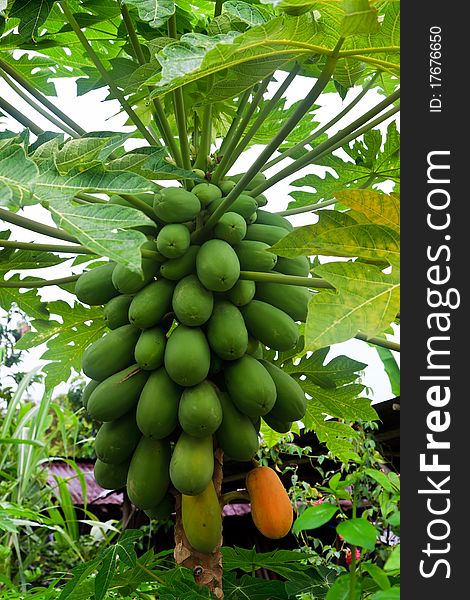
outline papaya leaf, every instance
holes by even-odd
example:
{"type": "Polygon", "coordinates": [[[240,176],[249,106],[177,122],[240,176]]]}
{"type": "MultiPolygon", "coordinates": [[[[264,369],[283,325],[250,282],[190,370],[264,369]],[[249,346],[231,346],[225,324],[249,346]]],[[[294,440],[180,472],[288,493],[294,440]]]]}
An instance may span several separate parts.
{"type": "Polygon", "coordinates": [[[364,189],[351,189],[336,192],[335,196],[338,201],[352,209],[365,215],[368,219],[370,223],[382,224],[398,231],[400,230],[400,200],[398,195],[392,193],[391,195],[364,189]]]}
{"type": "Polygon", "coordinates": [[[200,180],[200,177],[191,171],[176,166],[165,160],[167,153],[164,148],[147,147],[149,146],[136,149],[106,164],[107,171],[128,171],[133,172],[150,179],[166,180],[183,179],[200,180]]]}
{"type": "Polygon", "coordinates": [[[374,420],[378,418],[376,411],[370,404],[370,400],[359,396],[365,387],[361,384],[349,384],[333,390],[321,388],[312,384],[305,380],[300,382],[304,390],[311,398],[307,403],[307,415],[311,410],[313,414],[318,414],[320,410],[323,415],[351,421],[364,420],[362,421],[374,420]]]}
{"type": "Polygon", "coordinates": [[[392,353],[388,348],[384,348],[377,346],[376,350],[383,364],[385,372],[387,375],[391,384],[392,392],[395,396],[400,396],[400,369],[395,358],[392,353]]]}
{"type": "Polygon", "coordinates": [[[369,1],[370,0],[344,0],[343,3],[345,14],[342,24],[342,35],[348,35],[360,33],[367,34],[374,33],[379,30],[378,13],[377,8],[373,7],[369,1]]]}
{"type": "Polygon", "coordinates": [[[354,597],[350,592],[350,575],[349,573],[345,575],[340,575],[335,581],[332,586],[329,590],[324,600],[360,600],[361,596],[361,582],[360,580],[356,582],[356,587],[354,593],[354,597]]]}
{"type": "Polygon", "coordinates": [[[332,262],[317,267],[315,272],[336,287],[337,293],[325,290],[314,295],[310,300],[305,331],[305,350],[312,350],[351,339],[360,332],[370,337],[383,333],[395,319],[400,305],[400,284],[397,275],[384,274],[379,268],[366,264],[347,262],[332,262]]]}
{"type": "Polygon", "coordinates": [[[287,600],[288,598],[285,589],[285,583],[279,580],[265,580],[248,575],[244,575],[238,580],[233,572],[229,572],[224,576],[223,580],[224,598],[231,600],[245,600],[249,598],[251,600],[266,600],[267,597],[271,600],[287,600]]]}
{"type": "Polygon", "coordinates": [[[124,3],[129,6],[133,6],[137,8],[140,19],[146,22],[153,28],[160,28],[165,24],[169,17],[175,13],[175,4],[173,0],[124,0],[124,3]]]}
{"type": "Polygon", "coordinates": [[[65,143],[60,149],[56,151],[54,158],[55,165],[60,175],[66,175],[75,169],[82,171],[86,170],[101,163],[99,157],[102,150],[108,143],[109,138],[98,138],[88,138],[72,139],[65,143]]]}
{"type": "Polygon", "coordinates": [[[47,19],[54,4],[54,0],[36,0],[36,2],[31,2],[28,0],[14,0],[9,13],[9,18],[19,18],[18,33],[25,38],[36,39],[39,29],[47,19]]]}
{"type": "MultiPolygon", "coordinates": [[[[0,287],[0,307],[7,311],[15,304],[21,310],[27,314],[30,318],[39,319],[48,319],[49,315],[46,303],[42,302],[41,298],[36,289],[30,289],[24,292],[19,289],[13,288],[4,288],[0,287]]],[[[30,277],[22,278],[17,274],[10,277],[8,281],[12,282],[27,281],[32,279],[37,280],[37,277],[30,277]]]]}
{"type": "Polygon", "coordinates": [[[257,553],[254,548],[250,549],[241,548],[236,546],[233,547],[223,546],[221,550],[223,559],[224,571],[227,572],[238,569],[250,574],[259,569],[266,569],[274,572],[288,579],[300,571],[306,570],[310,567],[299,563],[309,557],[306,553],[288,550],[275,550],[271,552],[257,553]]]}
{"type": "Polygon", "coordinates": [[[0,205],[15,208],[38,202],[31,193],[31,182],[35,181],[39,173],[38,168],[32,160],[27,157],[24,147],[18,144],[12,144],[3,149],[0,158],[0,205]]]}
{"type": "Polygon", "coordinates": [[[309,595],[316,599],[320,600],[324,599],[329,589],[333,584],[337,577],[337,573],[335,570],[322,567],[311,568],[304,572],[298,573],[295,579],[290,580],[285,583],[287,593],[289,598],[294,598],[301,597],[302,594],[309,595]]]}

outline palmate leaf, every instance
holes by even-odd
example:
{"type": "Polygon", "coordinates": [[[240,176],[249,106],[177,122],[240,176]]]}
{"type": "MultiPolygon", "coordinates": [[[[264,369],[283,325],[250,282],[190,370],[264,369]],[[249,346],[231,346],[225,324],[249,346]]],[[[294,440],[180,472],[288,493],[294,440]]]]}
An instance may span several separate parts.
{"type": "Polygon", "coordinates": [[[389,195],[383,193],[360,189],[353,189],[349,190],[344,190],[336,193],[335,196],[339,202],[355,211],[360,213],[365,216],[370,223],[382,224],[397,231],[400,231],[400,200],[398,195],[394,194],[389,195]]]}
{"type": "Polygon", "coordinates": [[[30,159],[27,156],[23,146],[16,144],[12,144],[2,149],[0,157],[0,205],[17,207],[37,203],[37,201],[31,193],[31,183],[37,179],[39,172],[37,165],[30,159]]]}
{"type": "Polygon", "coordinates": [[[200,180],[200,177],[191,171],[177,167],[166,160],[167,152],[164,148],[159,148],[146,146],[134,150],[118,158],[107,163],[106,167],[108,171],[116,170],[133,172],[149,179],[168,180],[185,179],[200,180]]]}
{"type": "Polygon", "coordinates": [[[53,96],[57,93],[55,86],[51,79],[59,77],[70,77],[70,72],[56,61],[45,55],[36,55],[24,54],[19,57],[14,58],[13,51],[9,52],[0,52],[0,58],[8,63],[27,80],[34,84],[34,87],[41,92],[49,96],[53,96]]]}
{"type": "Polygon", "coordinates": [[[307,570],[310,565],[299,564],[309,556],[305,553],[289,550],[275,550],[272,552],[257,553],[255,548],[249,549],[242,548],[235,546],[233,547],[223,546],[221,550],[223,559],[224,571],[227,572],[238,569],[247,573],[252,573],[259,569],[266,569],[274,572],[288,579],[300,572],[307,570]]]}
{"type": "Polygon", "coordinates": [[[124,3],[129,6],[133,6],[137,8],[140,19],[148,23],[151,27],[158,28],[165,24],[169,17],[175,13],[175,4],[173,0],[124,0],[124,3]]]}
{"type": "Polygon", "coordinates": [[[54,4],[54,0],[36,0],[34,3],[29,0],[14,0],[10,9],[9,18],[19,18],[18,33],[25,38],[30,38],[35,40],[39,29],[47,19],[54,4]]]}
{"type": "Polygon", "coordinates": [[[384,274],[379,268],[372,265],[348,262],[330,262],[316,268],[316,273],[332,284],[336,288],[336,293],[329,290],[324,290],[314,295],[310,300],[305,331],[305,351],[312,350],[351,339],[360,332],[370,338],[383,333],[394,320],[399,311],[400,301],[400,286],[399,277],[395,274],[384,274]]]}
{"type": "Polygon", "coordinates": [[[307,381],[301,381],[301,385],[304,390],[312,399],[308,401],[309,408],[307,412],[312,411],[316,415],[320,411],[325,416],[352,421],[362,420],[364,421],[378,419],[376,411],[370,404],[370,400],[359,396],[364,390],[364,385],[357,383],[348,384],[332,390],[319,387],[307,381]]]}
{"type": "MultiPolygon", "coordinates": [[[[19,288],[4,288],[0,287],[0,307],[7,311],[15,304],[30,317],[36,319],[48,319],[49,315],[46,303],[42,302],[41,298],[36,289],[31,289],[22,292],[19,288]]],[[[37,281],[37,277],[30,277],[22,278],[17,274],[9,278],[10,282],[28,281],[33,279],[37,281]]]]}
{"type": "Polygon", "coordinates": [[[60,149],[55,152],[54,157],[55,166],[60,175],[66,175],[78,168],[81,172],[102,163],[99,157],[102,150],[107,144],[110,138],[103,138],[97,137],[95,138],[83,138],[70,140],[63,145],[60,149]]]}
{"type": "Polygon", "coordinates": [[[231,600],[266,600],[267,597],[271,600],[289,600],[285,588],[285,583],[279,580],[265,580],[247,575],[243,575],[239,580],[233,572],[229,572],[224,576],[223,580],[224,598],[231,600]]]}

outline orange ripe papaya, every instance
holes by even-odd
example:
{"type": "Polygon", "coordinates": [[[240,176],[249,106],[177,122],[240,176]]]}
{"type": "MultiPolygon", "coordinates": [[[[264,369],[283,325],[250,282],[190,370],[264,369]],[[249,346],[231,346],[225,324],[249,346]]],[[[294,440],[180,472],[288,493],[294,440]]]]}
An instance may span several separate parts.
{"type": "Polygon", "coordinates": [[[287,493],[278,475],[272,468],[265,466],[261,466],[253,469],[247,474],[246,481],[246,487],[250,497],[252,519],[257,529],[266,537],[272,539],[278,539],[287,535],[292,527],[293,519],[293,510],[291,502],[287,493]]]}

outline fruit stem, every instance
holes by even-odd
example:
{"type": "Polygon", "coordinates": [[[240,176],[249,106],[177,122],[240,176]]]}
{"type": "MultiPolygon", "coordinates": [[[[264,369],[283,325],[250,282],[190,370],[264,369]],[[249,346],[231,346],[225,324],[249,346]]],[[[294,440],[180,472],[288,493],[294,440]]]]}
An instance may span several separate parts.
{"type": "Polygon", "coordinates": [[[77,238],[62,229],[51,227],[19,215],[10,211],[0,208],[0,217],[5,221],[18,226],[43,235],[54,238],[72,242],[74,243],[78,243],[77,238]]]}
{"type": "Polygon", "coordinates": [[[76,281],[80,275],[74,275],[72,276],[49,280],[40,280],[18,281],[10,282],[12,281],[0,281],[0,288],[9,288],[13,289],[28,288],[38,288],[55,285],[59,285],[76,281]]]}
{"type": "Polygon", "coordinates": [[[24,127],[29,129],[33,134],[37,136],[41,135],[44,131],[20,111],[13,106],[4,99],[0,97],[0,109],[11,117],[19,123],[24,127]]]}
{"type": "Polygon", "coordinates": [[[226,148],[235,134],[238,126],[242,117],[246,104],[252,92],[253,88],[250,88],[243,93],[239,98],[237,112],[235,116],[232,121],[227,133],[222,141],[221,145],[217,152],[217,156],[223,157],[226,148]]]}
{"type": "Polygon", "coordinates": [[[240,279],[250,280],[260,282],[265,282],[283,284],[301,286],[322,289],[335,289],[333,285],[321,278],[307,277],[289,275],[273,272],[241,271],[240,274],[240,279]]]}
{"type": "Polygon", "coordinates": [[[355,337],[355,338],[373,345],[380,346],[400,353],[400,344],[387,339],[382,337],[367,337],[364,333],[359,332],[355,337]]]}
{"type": "Polygon", "coordinates": [[[204,109],[201,132],[200,141],[198,148],[196,160],[194,164],[194,168],[198,168],[206,172],[208,167],[207,162],[207,158],[210,154],[212,133],[212,104],[207,104],[204,109]]]}
{"type": "Polygon", "coordinates": [[[81,245],[64,245],[44,244],[31,242],[25,242],[10,240],[0,240],[0,247],[9,248],[39,252],[54,252],[63,253],[86,254],[94,254],[96,253],[81,245]]]}

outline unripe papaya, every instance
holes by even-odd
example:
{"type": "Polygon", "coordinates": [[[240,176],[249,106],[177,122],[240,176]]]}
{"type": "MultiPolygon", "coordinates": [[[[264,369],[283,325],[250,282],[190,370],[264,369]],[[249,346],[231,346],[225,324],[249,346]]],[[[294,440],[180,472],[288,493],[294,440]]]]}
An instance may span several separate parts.
{"type": "Polygon", "coordinates": [[[87,376],[98,381],[102,381],[119,371],[134,363],[134,349],[140,334],[139,330],[130,325],[124,325],[105,334],[105,335],[94,342],[85,349],[82,356],[82,369],[87,376]]]}
{"type": "Polygon", "coordinates": [[[252,300],[250,303],[240,308],[248,331],[251,335],[273,350],[285,351],[294,348],[298,342],[299,338],[299,327],[291,317],[281,310],[267,303],[256,300],[252,300]]]}
{"type": "MultiPolygon", "coordinates": [[[[259,171],[246,186],[246,190],[251,191],[257,187],[265,182],[267,178],[265,174],[259,171]]],[[[227,177],[227,178],[232,180],[238,183],[245,174],[241,172],[241,174],[232,175],[227,177]]]]}
{"type": "Polygon", "coordinates": [[[85,409],[87,409],[88,401],[91,394],[94,390],[99,384],[101,382],[93,380],[90,380],[87,384],[83,390],[81,400],[82,404],[85,409]]]}
{"type": "Polygon", "coordinates": [[[243,240],[233,246],[240,263],[240,269],[244,271],[259,271],[263,272],[272,270],[275,266],[277,261],[277,256],[273,253],[269,251],[270,246],[263,242],[251,240],[243,240]]]}
{"type": "Polygon", "coordinates": [[[197,275],[202,284],[209,290],[223,292],[232,288],[238,279],[240,274],[240,264],[237,255],[231,246],[225,241],[216,239],[212,239],[205,242],[201,247],[196,258],[196,265],[197,275]]]}
{"type": "Polygon", "coordinates": [[[169,223],[182,223],[193,220],[201,209],[201,203],[196,195],[182,188],[174,187],[168,187],[161,190],[156,194],[153,206],[156,216],[162,221],[169,223]]]}
{"type": "Polygon", "coordinates": [[[206,338],[202,330],[197,327],[189,327],[180,324],[173,331],[168,339],[165,351],[164,362],[166,371],[173,381],[179,385],[184,386],[191,386],[196,385],[202,381],[207,377],[210,365],[210,349],[206,338]]]}
{"type": "Polygon", "coordinates": [[[254,297],[256,289],[255,282],[248,280],[243,280],[239,279],[235,284],[226,294],[227,298],[235,305],[239,307],[249,303],[254,297]]]}
{"type": "Polygon", "coordinates": [[[247,232],[244,239],[263,242],[271,246],[287,235],[287,232],[285,228],[277,226],[258,223],[255,223],[247,227],[247,232]]]}
{"type": "Polygon", "coordinates": [[[264,194],[260,194],[256,196],[255,197],[255,201],[256,199],[258,205],[260,208],[267,205],[268,201],[268,200],[264,194]]]}
{"type": "Polygon", "coordinates": [[[194,386],[185,388],[181,396],[178,412],[178,418],[182,428],[186,433],[195,437],[204,437],[213,434],[218,428],[222,420],[222,408],[214,386],[210,381],[206,380],[194,386]]]}
{"type": "Polygon", "coordinates": [[[131,410],[130,412],[115,420],[103,423],[98,432],[95,438],[94,447],[97,458],[106,463],[117,464],[121,463],[130,458],[142,435],[136,423],[135,410],[131,410]]]}
{"type": "MultiPolygon", "coordinates": [[[[142,270],[142,274],[137,273],[120,264],[116,265],[112,275],[112,282],[116,289],[123,294],[133,294],[137,292],[153,280],[157,273],[159,268],[159,263],[152,258],[143,257],[141,262],[142,270]]],[[[157,247],[153,241],[148,241],[143,244],[141,248],[157,252],[157,247]]]]}
{"type": "Polygon", "coordinates": [[[211,554],[221,542],[222,530],[222,524],[221,509],[217,495],[212,480],[201,494],[193,496],[182,494],[181,505],[183,530],[190,545],[197,551],[206,554],[211,554]]]}
{"type": "Polygon", "coordinates": [[[148,438],[144,436],[141,439],[134,452],[131,460],[127,477],[127,491],[129,498],[134,505],[141,509],[150,509],[160,502],[166,495],[169,484],[170,442],[166,439],[160,440],[148,438]]]}
{"type": "Polygon", "coordinates": [[[211,348],[218,356],[224,360],[234,360],[242,357],[246,352],[248,341],[248,334],[244,320],[238,308],[228,301],[220,300],[215,303],[213,312],[208,322],[206,335],[211,348]]]}
{"type": "Polygon", "coordinates": [[[183,431],[180,435],[173,450],[170,465],[170,478],[172,483],[177,490],[183,494],[194,496],[202,493],[206,488],[212,479],[214,467],[213,442],[212,435],[200,438],[193,437],[187,434],[183,431]]]}
{"type": "Polygon", "coordinates": [[[128,471],[130,463],[130,459],[118,464],[105,463],[98,459],[96,459],[94,466],[94,478],[98,485],[105,489],[114,490],[122,488],[126,485],[128,471]]]}
{"type": "Polygon", "coordinates": [[[188,326],[196,326],[201,325],[207,321],[211,315],[214,303],[213,293],[203,286],[196,275],[192,274],[185,277],[178,282],[174,290],[172,301],[172,306],[178,321],[188,326]]]}
{"type": "MultiPolygon", "coordinates": [[[[250,217],[257,210],[258,206],[256,200],[252,197],[245,194],[240,194],[240,196],[230,205],[229,210],[230,212],[234,212],[240,215],[246,219],[250,217]]],[[[217,208],[221,205],[224,200],[221,198],[215,200],[210,203],[207,208],[209,214],[214,213],[217,208]]]]}
{"type": "Polygon", "coordinates": [[[116,265],[115,261],[107,263],[93,268],[81,274],[75,283],[74,292],[79,301],[92,306],[105,304],[114,297],[119,295],[119,291],[114,286],[112,280],[112,275],[116,265]]]}
{"type": "Polygon", "coordinates": [[[219,445],[226,454],[234,460],[241,461],[247,461],[252,459],[258,450],[259,445],[258,434],[250,418],[238,410],[227,393],[220,392],[218,393],[223,415],[222,421],[216,432],[216,437],[219,445]]]}
{"type": "Polygon", "coordinates": [[[161,501],[155,506],[151,508],[144,510],[145,514],[152,520],[161,521],[168,520],[175,508],[175,502],[173,496],[168,492],[161,501]]]}
{"type": "Polygon", "coordinates": [[[87,411],[93,419],[103,422],[112,421],[119,418],[131,410],[136,406],[141,392],[148,378],[149,372],[141,369],[136,363],[125,369],[116,373],[103,381],[97,386],[90,396],[87,407],[87,411]]]}
{"type": "Polygon", "coordinates": [[[160,279],[149,284],[139,291],[132,301],[129,308],[129,320],[136,328],[145,329],[152,327],[158,324],[164,315],[171,311],[171,304],[175,283],[165,279],[160,279]]]}
{"type": "Polygon", "coordinates": [[[113,330],[129,323],[128,313],[130,304],[133,298],[131,295],[118,295],[107,302],[103,309],[103,314],[104,320],[108,328],[113,330]]]}
{"type": "Polygon", "coordinates": [[[167,258],[172,259],[178,258],[184,255],[190,246],[190,233],[188,229],[185,225],[176,223],[178,224],[169,224],[164,226],[157,235],[156,242],[158,251],[167,258]]]}
{"type": "Polygon", "coordinates": [[[219,188],[221,189],[222,193],[223,196],[227,196],[232,190],[236,185],[236,182],[228,179],[223,179],[219,184],[219,188]]]}
{"type": "Polygon", "coordinates": [[[293,422],[289,421],[280,420],[268,413],[268,414],[263,416],[263,419],[268,426],[275,431],[279,433],[285,433],[289,432],[292,426],[293,422]]]}
{"type": "Polygon", "coordinates": [[[164,356],[164,352],[166,344],[166,336],[164,331],[159,326],[142,331],[141,333],[135,347],[135,361],[142,369],[149,370],[153,370],[158,368],[163,364],[164,356]]]}
{"type": "Polygon", "coordinates": [[[313,295],[306,287],[264,282],[258,282],[256,285],[256,291],[255,298],[270,304],[278,308],[287,314],[295,321],[305,322],[307,317],[309,301],[313,295]]]}
{"type": "Polygon", "coordinates": [[[293,510],[291,502],[287,493],[280,479],[274,470],[266,466],[261,466],[253,469],[249,472],[246,478],[246,487],[250,497],[252,519],[257,529],[266,537],[270,539],[279,539],[287,535],[292,527],[293,517],[293,510]]]}
{"type": "Polygon", "coordinates": [[[191,245],[183,255],[177,258],[166,260],[160,267],[160,275],[167,279],[177,281],[188,275],[195,272],[196,268],[196,257],[200,247],[196,245],[191,245]]]}
{"type": "Polygon", "coordinates": [[[191,192],[197,196],[200,202],[203,207],[208,205],[212,201],[222,197],[222,192],[219,187],[213,184],[207,182],[203,182],[196,185],[192,188],[191,192]]]}
{"type": "Polygon", "coordinates": [[[232,245],[241,241],[245,236],[247,229],[247,225],[245,220],[239,213],[229,211],[222,215],[214,229],[214,237],[225,241],[232,245]]]}
{"type": "MultiPolygon", "coordinates": [[[[112,195],[109,199],[109,203],[121,206],[132,208],[136,208],[133,204],[124,198],[120,196],[116,195],[112,195]]],[[[151,225],[145,225],[132,227],[132,228],[145,234],[153,236],[156,232],[157,226],[158,225],[155,224],[151,225]]],[[[134,194],[135,197],[143,201],[151,208],[153,207],[154,193],[142,193],[140,194],[134,194]]]]}
{"type": "Polygon", "coordinates": [[[283,274],[307,277],[310,271],[310,263],[307,257],[303,256],[292,258],[287,258],[279,256],[274,270],[283,274]]]}
{"type": "Polygon", "coordinates": [[[266,360],[260,360],[261,364],[268,370],[276,386],[277,396],[276,402],[270,413],[272,417],[281,421],[295,421],[303,418],[305,414],[307,403],[305,394],[299,383],[287,373],[277,366],[266,360]]]}
{"type": "Polygon", "coordinates": [[[250,417],[257,417],[268,413],[274,405],[276,400],[276,390],[274,382],[268,372],[259,361],[249,355],[245,355],[240,359],[226,363],[224,370],[225,383],[230,397],[239,410],[250,417]]]}
{"type": "Polygon", "coordinates": [[[246,353],[252,356],[258,360],[263,358],[263,347],[261,343],[256,339],[251,336],[249,336],[248,342],[247,351],[246,353]]]}
{"type": "Polygon", "coordinates": [[[257,223],[281,227],[287,230],[287,232],[293,231],[294,229],[293,225],[285,218],[280,215],[271,212],[258,209],[257,212],[257,223]]]}
{"type": "Polygon", "coordinates": [[[178,407],[182,390],[169,376],[163,367],[151,373],[141,392],[137,407],[136,418],[139,429],[146,437],[158,439],[162,439],[170,435],[175,429],[178,424],[178,407]]]}

